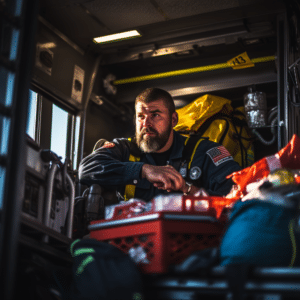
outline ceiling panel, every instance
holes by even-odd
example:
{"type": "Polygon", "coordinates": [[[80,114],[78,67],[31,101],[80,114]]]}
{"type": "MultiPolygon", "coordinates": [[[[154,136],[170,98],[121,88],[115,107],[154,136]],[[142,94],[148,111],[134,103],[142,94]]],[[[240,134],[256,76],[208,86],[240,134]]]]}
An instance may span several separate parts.
{"type": "Polygon", "coordinates": [[[49,0],[45,1],[40,1],[40,15],[49,22],[56,28],[78,45],[84,49],[90,44],[92,43],[92,38],[96,36],[109,34],[110,32],[109,28],[106,28],[104,24],[101,23],[101,21],[94,18],[87,12],[83,5],[69,1],[55,0],[49,0]]]}
{"type": "Polygon", "coordinates": [[[103,53],[108,50],[118,52],[118,49],[129,49],[136,47],[154,46],[158,48],[167,43],[184,42],[189,35],[197,35],[203,32],[210,32],[214,30],[223,30],[226,24],[255,16],[263,15],[266,11],[269,13],[277,9],[282,0],[184,0],[72,0],[40,0],[40,15],[70,39],[83,49],[95,53],[103,53]],[[140,29],[143,36],[138,39],[132,39],[104,45],[97,45],[92,42],[94,37],[122,31],[134,28],[140,29]],[[256,6],[246,6],[254,2],[256,6]]]}
{"type": "Polygon", "coordinates": [[[169,18],[173,19],[176,18],[180,18],[200,14],[226,9],[237,7],[239,6],[239,0],[208,0],[204,1],[186,0],[185,1],[179,0],[156,0],[159,5],[169,18]]]}
{"type": "Polygon", "coordinates": [[[164,18],[149,1],[133,0],[128,1],[120,0],[99,0],[95,1],[84,3],[84,6],[93,14],[98,18],[109,28],[113,31],[120,31],[141,26],[159,22],[164,21],[164,18]]]}

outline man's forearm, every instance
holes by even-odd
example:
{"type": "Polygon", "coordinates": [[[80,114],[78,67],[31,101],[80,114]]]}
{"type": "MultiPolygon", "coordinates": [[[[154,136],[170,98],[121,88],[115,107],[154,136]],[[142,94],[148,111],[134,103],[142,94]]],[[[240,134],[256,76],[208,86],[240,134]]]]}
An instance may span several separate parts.
{"type": "Polygon", "coordinates": [[[81,163],[80,163],[78,175],[80,181],[84,184],[89,185],[95,183],[104,186],[120,186],[128,184],[132,184],[134,180],[140,180],[140,176],[141,170],[143,163],[137,162],[123,162],[110,156],[105,153],[99,153],[99,149],[98,152],[95,152],[83,159],[81,163]]]}

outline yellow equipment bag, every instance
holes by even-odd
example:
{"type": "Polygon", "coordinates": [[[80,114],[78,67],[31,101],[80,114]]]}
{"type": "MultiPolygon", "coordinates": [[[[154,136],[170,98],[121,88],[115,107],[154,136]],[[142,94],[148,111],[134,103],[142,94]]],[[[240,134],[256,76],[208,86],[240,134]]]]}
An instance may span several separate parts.
{"type": "Polygon", "coordinates": [[[247,125],[244,113],[244,108],[242,107],[235,109],[231,106],[231,101],[227,99],[220,97],[207,94],[195,100],[189,104],[177,110],[179,120],[174,129],[184,135],[194,134],[198,134],[203,137],[207,137],[212,141],[222,144],[231,154],[236,162],[243,168],[252,165],[254,161],[254,154],[252,144],[254,139],[247,125]]]}

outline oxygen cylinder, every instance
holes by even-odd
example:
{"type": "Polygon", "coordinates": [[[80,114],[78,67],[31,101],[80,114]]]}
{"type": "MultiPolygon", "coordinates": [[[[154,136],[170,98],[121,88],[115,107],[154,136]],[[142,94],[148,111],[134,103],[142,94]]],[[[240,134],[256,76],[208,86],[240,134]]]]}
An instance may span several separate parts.
{"type": "Polygon", "coordinates": [[[267,125],[267,108],[266,95],[264,92],[260,92],[256,91],[256,88],[254,84],[253,86],[249,87],[248,88],[248,93],[244,95],[244,104],[246,116],[246,119],[248,123],[248,126],[251,128],[261,127],[267,125]]]}

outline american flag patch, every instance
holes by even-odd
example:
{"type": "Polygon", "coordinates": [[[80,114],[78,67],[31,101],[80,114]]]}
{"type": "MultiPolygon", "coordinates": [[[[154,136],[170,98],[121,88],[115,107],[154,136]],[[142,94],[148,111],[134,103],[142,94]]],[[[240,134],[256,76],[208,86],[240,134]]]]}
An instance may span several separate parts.
{"type": "Polygon", "coordinates": [[[233,160],[233,158],[226,148],[223,146],[219,146],[211,149],[206,152],[210,157],[215,165],[218,166],[224,162],[225,162],[229,160],[233,160]]]}

